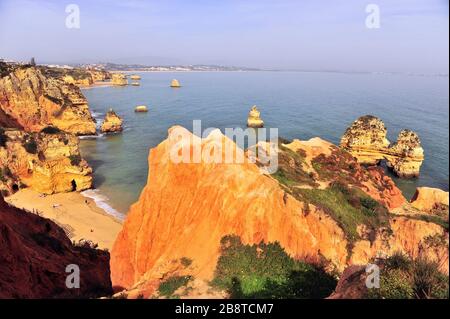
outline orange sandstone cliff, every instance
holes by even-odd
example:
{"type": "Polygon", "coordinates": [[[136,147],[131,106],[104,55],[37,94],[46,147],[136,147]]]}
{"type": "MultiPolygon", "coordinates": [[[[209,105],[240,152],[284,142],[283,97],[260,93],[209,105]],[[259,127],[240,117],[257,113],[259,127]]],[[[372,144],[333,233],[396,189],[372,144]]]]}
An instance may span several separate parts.
{"type": "Polygon", "coordinates": [[[31,132],[38,132],[48,126],[54,126],[65,132],[80,135],[95,134],[96,130],[95,122],[91,114],[86,100],[77,86],[67,83],[58,77],[47,75],[44,68],[29,66],[21,66],[9,67],[8,71],[4,65],[0,65],[2,69],[0,81],[0,126],[16,128],[31,132]]]}
{"type": "Polygon", "coordinates": [[[62,192],[81,191],[92,187],[92,169],[85,160],[81,158],[78,138],[74,135],[61,132],[45,133],[28,133],[18,130],[4,130],[0,128],[0,189],[4,195],[13,193],[21,188],[28,187],[41,193],[50,194],[62,192]]]}
{"type": "MultiPolygon", "coordinates": [[[[391,254],[396,251],[402,251],[412,256],[422,253],[440,262],[442,270],[448,272],[448,235],[443,228],[435,224],[405,217],[390,215],[383,205],[395,207],[407,203],[391,180],[378,169],[371,171],[364,170],[351,155],[326,142],[319,139],[304,143],[300,141],[281,145],[279,156],[279,171],[271,176],[262,174],[257,164],[250,163],[234,164],[216,163],[202,159],[200,163],[175,163],[169,154],[179,142],[169,138],[150,151],[148,181],[137,202],[131,206],[122,230],[119,234],[111,252],[111,279],[116,292],[122,289],[135,290],[146,296],[153,295],[162,279],[173,274],[188,274],[198,279],[208,281],[212,279],[219,254],[220,241],[223,236],[231,234],[239,236],[245,244],[278,241],[290,256],[316,264],[326,264],[328,268],[341,272],[350,264],[365,264],[372,258],[391,254]],[[335,210],[326,205],[328,199],[340,200],[348,195],[350,200],[342,202],[343,210],[335,210]],[[427,250],[430,239],[437,236],[444,237],[444,244],[427,250]],[[353,212],[364,224],[358,225],[344,215],[348,211],[353,212]],[[184,257],[193,261],[188,269],[183,268],[179,263],[184,257]],[[376,201],[369,199],[367,194],[371,195],[376,201]],[[343,189],[343,182],[349,187],[343,189]]],[[[189,145],[190,154],[197,154],[198,147],[204,154],[224,156],[218,145],[228,145],[239,154],[244,153],[216,129],[207,138],[199,139],[180,127],[173,127],[168,131],[181,130],[192,140],[200,141],[197,146],[189,145]]],[[[181,145],[186,145],[187,140],[183,140],[181,145]]]]}

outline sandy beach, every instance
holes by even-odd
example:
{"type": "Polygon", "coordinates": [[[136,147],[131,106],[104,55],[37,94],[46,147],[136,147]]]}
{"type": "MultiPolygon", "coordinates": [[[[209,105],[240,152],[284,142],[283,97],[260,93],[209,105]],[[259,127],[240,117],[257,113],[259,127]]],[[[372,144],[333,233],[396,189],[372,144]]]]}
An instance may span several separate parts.
{"type": "Polygon", "coordinates": [[[66,232],[71,240],[77,242],[82,239],[86,239],[98,244],[98,248],[111,250],[113,244],[116,237],[122,226],[121,222],[110,215],[96,205],[93,199],[88,198],[76,192],[68,193],[62,193],[51,195],[43,196],[39,193],[29,189],[23,189],[4,199],[12,205],[33,212],[38,212],[40,216],[48,218],[52,220],[62,227],[66,232]]]}

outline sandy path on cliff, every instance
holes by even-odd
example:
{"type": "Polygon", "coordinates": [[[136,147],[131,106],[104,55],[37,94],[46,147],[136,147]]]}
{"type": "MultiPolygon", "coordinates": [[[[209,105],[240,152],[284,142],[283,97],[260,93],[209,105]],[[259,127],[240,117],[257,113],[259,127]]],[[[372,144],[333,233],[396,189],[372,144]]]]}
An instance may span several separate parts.
{"type": "Polygon", "coordinates": [[[77,242],[82,239],[86,239],[98,244],[98,248],[111,250],[113,244],[118,233],[122,227],[121,222],[113,217],[97,206],[93,200],[84,196],[77,192],[67,193],[62,193],[41,197],[39,193],[29,189],[23,189],[4,199],[12,205],[26,210],[32,212],[39,212],[40,216],[51,219],[63,228],[66,232],[71,240],[77,242]]]}

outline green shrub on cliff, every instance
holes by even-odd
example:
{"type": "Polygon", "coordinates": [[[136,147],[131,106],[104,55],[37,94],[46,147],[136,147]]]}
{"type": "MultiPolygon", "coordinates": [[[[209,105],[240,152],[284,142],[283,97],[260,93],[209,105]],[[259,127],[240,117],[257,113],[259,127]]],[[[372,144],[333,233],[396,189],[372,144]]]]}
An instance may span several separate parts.
{"type": "Polygon", "coordinates": [[[221,243],[221,253],[216,268],[214,278],[210,284],[214,287],[227,290],[232,298],[324,298],[332,292],[336,285],[335,278],[327,274],[323,270],[309,264],[292,259],[277,242],[268,244],[262,243],[255,245],[244,245],[238,236],[229,235],[222,238],[221,243]]]}
{"type": "Polygon", "coordinates": [[[369,289],[368,294],[368,298],[381,299],[427,299],[431,298],[448,299],[449,295],[449,278],[440,272],[438,264],[423,258],[413,260],[401,253],[397,253],[386,260],[380,274],[380,288],[369,289]]]}
{"type": "Polygon", "coordinates": [[[175,291],[184,286],[186,286],[189,281],[192,280],[192,276],[173,276],[168,278],[161,282],[158,288],[158,292],[160,296],[163,296],[169,298],[173,298],[178,296],[174,295],[175,291]]]}
{"type": "Polygon", "coordinates": [[[326,189],[299,189],[294,192],[299,199],[304,201],[309,202],[322,209],[336,221],[345,232],[349,241],[353,242],[359,238],[357,230],[358,225],[364,224],[370,229],[375,230],[382,226],[388,226],[388,212],[386,208],[357,188],[350,188],[341,183],[335,182],[326,189]]]}

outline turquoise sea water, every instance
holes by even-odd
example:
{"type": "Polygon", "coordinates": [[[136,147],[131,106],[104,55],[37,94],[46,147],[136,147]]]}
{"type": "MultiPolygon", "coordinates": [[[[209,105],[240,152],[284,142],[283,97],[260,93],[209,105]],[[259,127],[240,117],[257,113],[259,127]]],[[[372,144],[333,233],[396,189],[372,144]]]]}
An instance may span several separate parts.
{"type": "Polygon", "coordinates": [[[266,127],[277,127],[281,137],[305,139],[318,136],[337,144],[346,128],[359,116],[370,114],[380,117],[386,124],[390,141],[394,141],[402,128],[409,128],[419,133],[425,153],[425,160],[422,166],[420,178],[409,180],[394,179],[408,197],[412,196],[416,186],[431,186],[449,190],[449,77],[387,74],[361,74],[306,72],[192,72],[187,73],[140,73],[142,78],[140,86],[88,88],[83,91],[95,116],[100,121],[111,106],[124,119],[125,127],[123,134],[103,136],[81,140],[82,154],[94,168],[96,191],[90,193],[122,213],[126,213],[130,204],[136,201],[147,179],[148,167],[147,160],[149,149],[166,138],[168,128],[176,124],[192,129],[192,120],[202,120],[202,127],[216,127],[222,129],[229,127],[245,127],[248,111],[253,104],[258,105],[266,127]],[[135,113],[133,108],[138,105],[148,105],[149,113],[135,113]],[[173,78],[180,80],[183,88],[173,89],[168,86],[173,78]]]}

